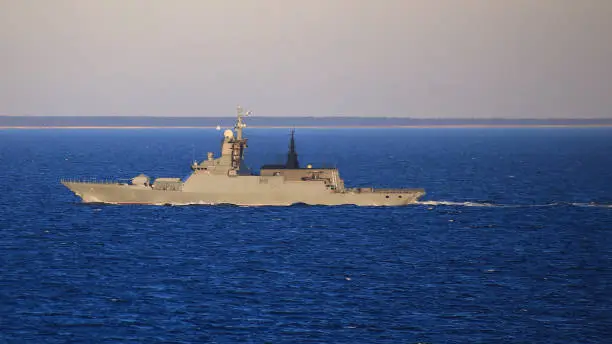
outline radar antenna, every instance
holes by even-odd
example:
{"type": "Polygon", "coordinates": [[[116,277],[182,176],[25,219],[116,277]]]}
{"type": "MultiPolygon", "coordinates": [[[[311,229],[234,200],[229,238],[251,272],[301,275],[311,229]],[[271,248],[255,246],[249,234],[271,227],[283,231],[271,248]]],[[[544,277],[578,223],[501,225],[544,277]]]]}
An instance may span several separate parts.
{"type": "Polygon", "coordinates": [[[237,120],[234,129],[236,130],[237,136],[237,140],[242,140],[242,129],[246,127],[246,125],[243,121],[243,117],[251,116],[252,112],[251,111],[247,111],[245,112],[243,108],[239,105],[237,108],[237,120]]]}

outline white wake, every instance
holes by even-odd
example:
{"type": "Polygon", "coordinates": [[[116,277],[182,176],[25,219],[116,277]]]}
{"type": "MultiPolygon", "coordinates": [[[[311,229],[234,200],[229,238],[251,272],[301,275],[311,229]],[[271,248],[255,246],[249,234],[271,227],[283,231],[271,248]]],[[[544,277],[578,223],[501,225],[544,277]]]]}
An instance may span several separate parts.
{"type": "Polygon", "coordinates": [[[486,207],[509,208],[517,208],[540,207],[568,206],[581,207],[610,208],[612,208],[612,204],[603,204],[592,202],[587,203],[565,202],[554,202],[542,204],[498,204],[486,202],[473,202],[465,201],[467,202],[447,201],[420,201],[415,203],[419,205],[434,206],[453,206],[476,207],[486,207]]]}

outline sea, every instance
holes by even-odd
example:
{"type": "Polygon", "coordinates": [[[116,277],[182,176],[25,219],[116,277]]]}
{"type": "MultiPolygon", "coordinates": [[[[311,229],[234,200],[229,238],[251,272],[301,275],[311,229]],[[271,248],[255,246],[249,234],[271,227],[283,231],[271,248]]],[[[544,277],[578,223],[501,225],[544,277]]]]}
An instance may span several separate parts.
{"type": "MultiPolygon", "coordinates": [[[[418,204],[403,207],[305,206],[278,207],[113,205],[85,204],[60,184],[60,178],[129,179],[141,173],[154,177],[186,177],[192,160],[204,160],[208,151],[219,152],[221,133],[213,129],[6,129],[0,131],[0,343],[608,343],[612,342],[612,128],[486,128],[296,129],[296,144],[301,164],[337,166],[348,187],[425,187],[427,194],[418,204]]],[[[289,137],[288,129],[248,129],[247,164],[254,170],[266,163],[279,163],[285,159],[289,137]]]]}

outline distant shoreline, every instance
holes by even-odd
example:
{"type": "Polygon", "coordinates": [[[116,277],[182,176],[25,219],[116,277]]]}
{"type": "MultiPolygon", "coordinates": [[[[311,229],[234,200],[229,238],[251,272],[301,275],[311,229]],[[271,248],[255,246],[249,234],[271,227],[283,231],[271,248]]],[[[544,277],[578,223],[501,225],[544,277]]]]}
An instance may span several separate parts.
{"type": "MultiPolygon", "coordinates": [[[[524,118],[511,119],[503,118],[462,119],[440,118],[427,119],[423,118],[363,117],[276,117],[254,116],[247,119],[248,128],[308,128],[315,129],[338,128],[548,128],[571,127],[607,127],[612,126],[612,118],[559,119],[551,118],[542,119],[524,118]]],[[[217,127],[228,128],[234,126],[235,117],[142,117],[132,116],[122,117],[118,116],[104,117],[98,116],[84,117],[56,116],[52,117],[32,116],[0,116],[0,128],[9,129],[153,129],[157,128],[176,129],[208,129],[217,127]]]]}
{"type": "MultiPolygon", "coordinates": [[[[294,128],[299,129],[426,129],[445,128],[449,129],[490,128],[505,128],[509,129],[514,128],[605,128],[612,127],[612,124],[453,124],[449,125],[439,124],[440,125],[433,124],[431,125],[340,125],[318,126],[301,125],[291,126],[248,126],[249,129],[290,129],[294,128]]],[[[21,130],[69,129],[70,130],[90,130],[95,129],[125,130],[138,129],[216,129],[216,126],[112,126],[107,126],[0,126],[0,130],[10,129],[21,130]]]]}

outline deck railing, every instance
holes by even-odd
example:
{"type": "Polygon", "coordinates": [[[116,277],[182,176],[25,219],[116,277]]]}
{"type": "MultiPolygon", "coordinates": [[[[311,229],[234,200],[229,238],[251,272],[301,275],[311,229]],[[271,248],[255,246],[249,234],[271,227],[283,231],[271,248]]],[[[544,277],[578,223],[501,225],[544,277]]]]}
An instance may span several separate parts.
{"type": "Polygon", "coordinates": [[[399,188],[348,188],[345,190],[349,192],[364,193],[384,193],[395,194],[399,193],[420,192],[424,192],[424,189],[412,188],[403,188],[405,189],[399,188]]]}
{"type": "Polygon", "coordinates": [[[108,179],[86,178],[62,178],[60,181],[63,183],[74,183],[97,184],[128,184],[130,180],[114,179],[108,179]]]}

